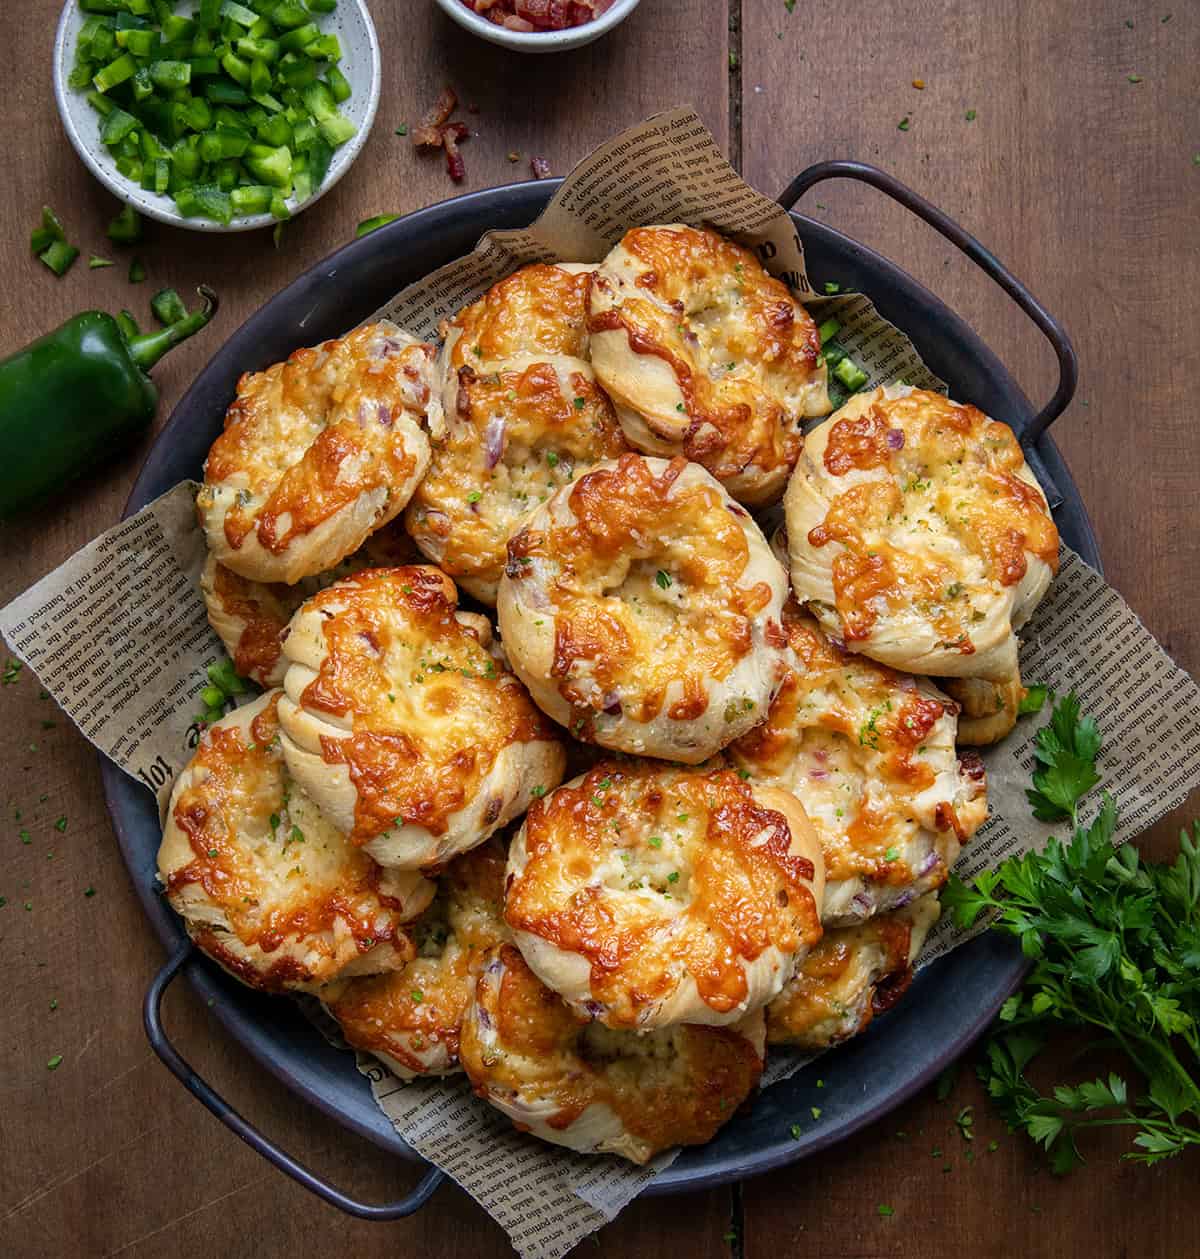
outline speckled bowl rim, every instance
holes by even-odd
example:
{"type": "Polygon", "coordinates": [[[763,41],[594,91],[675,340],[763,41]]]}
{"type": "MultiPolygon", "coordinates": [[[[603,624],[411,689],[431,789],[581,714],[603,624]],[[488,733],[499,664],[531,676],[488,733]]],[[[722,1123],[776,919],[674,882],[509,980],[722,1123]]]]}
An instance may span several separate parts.
{"type": "MultiPolygon", "coordinates": [[[[124,203],[131,205],[141,214],[174,227],[209,233],[228,233],[250,231],[273,225],[278,221],[269,213],[236,217],[228,225],[204,218],[188,218],[179,213],[168,196],[149,192],[120,173],[106,153],[93,151],[80,132],[75,111],[91,109],[84,95],[69,86],[67,81],[74,58],[73,40],[68,40],[68,31],[79,0],[66,0],[57,23],[53,54],[53,80],[56,103],[65,132],[77,154],[97,180],[124,203]]],[[[292,217],[311,206],[340,181],[360,154],[372,128],[379,104],[382,78],[381,55],[377,33],[365,0],[340,0],[344,4],[353,4],[363,20],[370,61],[370,76],[365,114],[355,135],[336,151],[325,179],[305,202],[290,206],[292,217]]]]}

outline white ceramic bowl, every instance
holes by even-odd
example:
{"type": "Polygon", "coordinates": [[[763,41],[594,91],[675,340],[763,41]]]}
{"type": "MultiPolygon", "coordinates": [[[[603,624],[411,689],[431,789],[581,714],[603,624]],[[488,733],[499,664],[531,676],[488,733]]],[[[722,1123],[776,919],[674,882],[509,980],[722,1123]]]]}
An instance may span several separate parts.
{"type": "Polygon", "coordinates": [[[522,32],[508,30],[475,13],[460,0],[436,0],[439,7],[457,24],[488,41],[516,51],[535,53],[557,52],[584,46],[599,38],[629,16],[638,5],[639,0],[616,0],[602,16],[585,24],[560,31],[534,32],[522,32]]]}
{"type": "MultiPolygon", "coordinates": [[[[170,196],[147,191],[118,171],[113,157],[100,141],[101,117],[86,100],[86,91],[72,89],[67,81],[73,65],[78,33],[88,15],[81,11],[77,0],[67,0],[59,20],[53,54],[54,93],[67,136],[91,173],[123,202],[133,205],[141,214],[177,227],[206,232],[238,232],[274,225],[275,219],[268,213],[234,218],[228,225],[204,218],[188,218],[180,214],[170,196]]],[[[365,144],[378,108],[381,82],[381,56],[375,28],[364,0],[340,0],[334,15],[314,15],[323,32],[337,33],[343,53],[339,68],[351,84],[352,96],[338,107],[357,127],[355,135],[335,151],[325,179],[302,204],[289,198],[288,206],[293,214],[314,203],[345,174],[365,144]]]]}

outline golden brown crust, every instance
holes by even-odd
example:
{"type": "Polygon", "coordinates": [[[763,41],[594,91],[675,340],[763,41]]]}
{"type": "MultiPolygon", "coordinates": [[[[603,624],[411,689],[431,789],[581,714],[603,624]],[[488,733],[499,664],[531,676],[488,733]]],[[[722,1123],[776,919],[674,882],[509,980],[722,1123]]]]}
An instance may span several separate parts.
{"type": "Polygon", "coordinates": [[[412,918],[415,906],[389,891],[387,874],[328,828],[308,801],[297,798],[281,757],[277,708],[279,691],[252,705],[261,709],[245,729],[234,714],[208,730],[173,794],[159,866],[168,898],[187,921],[197,944],[247,984],[271,992],[331,981],[371,951],[390,944],[385,964],[398,966],[411,951],[401,924],[412,918]]]}
{"type": "Polygon", "coordinates": [[[430,466],[407,510],[408,527],[422,549],[448,573],[485,602],[493,603],[506,560],[505,545],[524,517],[554,491],[589,471],[597,463],[628,450],[610,403],[586,363],[576,359],[534,360],[522,359],[485,373],[469,365],[458,368],[455,409],[447,414],[446,436],[435,440],[430,466]]]}
{"type": "Polygon", "coordinates": [[[783,672],[783,658],[772,640],[787,581],[750,517],[707,475],[681,458],[668,462],[629,454],[586,475],[534,514],[511,540],[499,611],[509,657],[541,705],[580,738],[632,753],[647,753],[697,764],[759,719],[783,672]]]}
{"type": "Polygon", "coordinates": [[[909,908],[878,916],[864,923],[828,931],[800,966],[796,975],[766,1010],[767,1043],[771,1045],[791,1045],[811,1051],[821,1051],[863,1032],[875,1016],[892,1008],[907,991],[913,976],[912,964],[939,911],[932,893],[913,903],[909,908]]]}
{"type": "Polygon", "coordinates": [[[198,506],[212,549],[227,566],[253,579],[293,581],[335,564],[358,547],[368,533],[401,511],[428,461],[428,442],[421,428],[431,401],[433,347],[416,342],[387,323],[363,326],[343,338],[293,352],[286,361],[239,379],[237,397],[227,412],[224,430],[209,451],[198,506]]]}
{"type": "Polygon", "coordinates": [[[484,952],[509,938],[502,917],[505,849],[494,841],[452,860],[439,877],[438,895],[429,910],[406,930],[412,948],[411,959],[403,968],[383,975],[351,980],[327,1004],[350,1045],[379,1056],[405,1076],[448,1073],[458,1069],[460,1026],[484,952]]]}
{"type": "Polygon", "coordinates": [[[760,989],[778,989],[790,974],[791,961],[820,937],[819,879],[805,844],[803,811],[793,802],[786,816],[728,768],[688,771],[650,762],[607,761],[532,806],[510,854],[505,918],[534,969],[571,1002],[618,1029],[681,1021],[728,1022],[766,999],[760,989]],[[582,965],[586,976],[577,989],[574,975],[582,965]],[[769,973],[757,977],[756,964],[769,973]]]}
{"type": "Polygon", "coordinates": [[[970,405],[958,404],[929,391],[890,386],[853,399],[830,422],[811,433],[788,491],[787,505],[793,581],[798,597],[812,601],[824,624],[857,650],[897,667],[940,675],[1008,676],[1015,666],[1014,628],[1019,628],[1047,587],[1058,562],[1058,533],[1012,431],[970,405]]]}
{"type": "Polygon", "coordinates": [[[635,228],[628,232],[593,277],[589,329],[593,339],[593,360],[601,380],[620,405],[640,414],[649,433],[626,426],[632,443],[659,455],[674,450],[702,464],[741,500],[758,504],[778,495],[802,447],[801,419],[828,411],[816,325],[782,283],[767,274],[750,251],[706,229],[672,225],[635,228]],[[672,386],[648,358],[666,366],[672,386]]]}
{"type": "Polygon", "coordinates": [[[765,722],[729,747],[730,759],[755,781],[789,789],[802,801],[818,833],[826,865],[826,922],[849,922],[894,905],[911,895],[941,885],[960,846],[987,817],[986,788],[982,765],[966,765],[954,752],[956,705],[926,680],[909,677],[835,647],[810,616],[791,603],[784,608],[784,627],[797,664],[782,685],[765,722]]]}
{"type": "Polygon", "coordinates": [[[672,1146],[701,1144],[711,1139],[756,1087],[762,1068],[761,1053],[751,1038],[734,1028],[683,1026],[644,1035],[611,1032],[572,1015],[551,991],[541,984],[514,947],[504,946],[492,954],[477,980],[475,997],[462,1030],[462,1062],[478,1094],[507,1113],[519,1127],[551,1141],[589,1152],[616,1152],[639,1163],[672,1146]]]}
{"type": "Polygon", "coordinates": [[[1015,726],[1025,691],[1018,673],[1000,681],[978,678],[950,678],[938,679],[938,683],[960,706],[958,725],[958,741],[960,745],[976,747],[994,744],[1008,735],[1015,726]]]}
{"type": "Polygon", "coordinates": [[[587,299],[591,268],[538,263],[524,266],[492,287],[480,298],[443,325],[441,331],[450,349],[449,365],[452,370],[511,359],[518,354],[559,355],[582,359],[587,357],[587,299]]]}
{"type": "Polygon", "coordinates": [[[303,579],[294,585],[254,581],[236,574],[209,554],[200,580],[210,623],[228,652],[239,675],[267,688],[280,685],[286,665],[282,657],[282,637],[292,616],[307,597],[339,578],[366,567],[408,564],[420,558],[414,545],[397,520],[371,536],[360,549],[333,570],[303,579]]]}
{"type": "MultiPolygon", "coordinates": [[[[359,572],[312,597],[297,616],[285,648],[292,662],[286,681],[290,701],[284,711],[286,752],[305,746],[327,767],[345,766],[355,794],[350,839],[363,845],[398,827],[415,826],[433,837],[445,835],[452,818],[478,799],[501,755],[511,746],[544,743],[562,773],[556,728],[540,713],[520,683],[459,618],[455,586],[442,572],[425,565],[359,572]]],[[[477,843],[504,823],[503,806],[514,803],[499,797],[481,812],[477,843]]]]}

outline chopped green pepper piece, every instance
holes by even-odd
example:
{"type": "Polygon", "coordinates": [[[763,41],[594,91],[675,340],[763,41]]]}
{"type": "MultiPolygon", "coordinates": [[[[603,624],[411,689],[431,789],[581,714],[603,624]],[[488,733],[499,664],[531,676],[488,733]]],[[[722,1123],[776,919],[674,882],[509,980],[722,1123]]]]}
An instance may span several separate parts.
{"type": "Polygon", "coordinates": [[[54,240],[38,255],[39,259],[57,276],[61,277],[70,269],[79,254],[79,250],[63,240],[54,240]]]}
{"type": "Polygon", "coordinates": [[[60,221],[54,212],[47,206],[43,206],[41,226],[33,231],[31,235],[31,250],[34,255],[40,256],[54,241],[65,241],[65,231],[60,221]]]}
{"type": "Polygon", "coordinates": [[[234,188],[230,193],[232,205],[235,215],[244,216],[266,213],[270,208],[273,190],[263,185],[244,185],[234,188]]]}
{"type": "Polygon", "coordinates": [[[836,335],[842,326],[836,318],[831,318],[821,324],[818,330],[819,334],[820,344],[823,346],[836,335]]]}
{"type": "Polygon", "coordinates": [[[834,375],[849,391],[855,392],[868,382],[868,376],[848,356],[842,358],[834,369],[834,375]]]}
{"type": "Polygon", "coordinates": [[[133,206],[126,204],[108,226],[107,233],[109,239],[117,243],[130,244],[140,242],[142,231],[142,225],[140,216],[133,206]]]}
{"type": "Polygon", "coordinates": [[[155,294],[150,303],[152,312],[160,324],[167,325],[174,323],[186,318],[188,313],[185,305],[176,290],[172,288],[166,288],[155,294]]]}
{"type": "Polygon", "coordinates": [[[131,261],[129,269],[128,278],[130,283],[139,283],[144,281],[146,277],[146,271],[145,266],[140,258],[134,257],[131,261]]]}
{"type": "Polygon", "coordinates": [[[101,131],[101,141],[108,147],[115,147],[128,136],[135,132],[139,124],[136,118],[124,110],[118,107],[109,114],[101,131]]]}
{"type": "Polygon", "coordinates": [[[95,255],[90,256],[88,265],[91,270],[107,268],[116,265],[111,261],[95,255]]]}
{"type": "Polygon", "coordinates": [[[401,216],[394,214],[382,214],[364,220],[358,224],[356,231],[356,238],[364,236],[385,225],[398,219],[401,216]]]}
{"type": "Polygon", "coordinates": [[[93,78],[93,84],[98,91],[103,93],[133,77],[137,68],[133,58],[127,53],[123,53],[120,57],[103,67],[93,78]]]}
{"type": "Polygon", "coordinates": [[[348,99],[352,95],[352,90],[348,81],[339,69],[335,66],[331,66],[325,76],[335,101],[341,103],[348,99]]]}

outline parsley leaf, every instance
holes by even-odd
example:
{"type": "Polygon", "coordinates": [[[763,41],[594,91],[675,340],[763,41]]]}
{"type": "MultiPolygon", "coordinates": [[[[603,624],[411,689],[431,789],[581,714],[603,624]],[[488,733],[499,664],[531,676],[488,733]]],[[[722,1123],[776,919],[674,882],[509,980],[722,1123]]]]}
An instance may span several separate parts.
{"type": "Polygon", "coordinates": [[[1025,791],[1035,817],[1046,822],[1069,820],[1077,823],[1077,807],[1080,799],[1101,780],[1095,764],[1100,748],[1100,734],[1092,717],[1080,717],[1078,698],[1073,691],[1054,706],[1050,722],[1035,735],[1034,755],[1038,765],[1033,774],[1034,788],[1025,791]]]}

